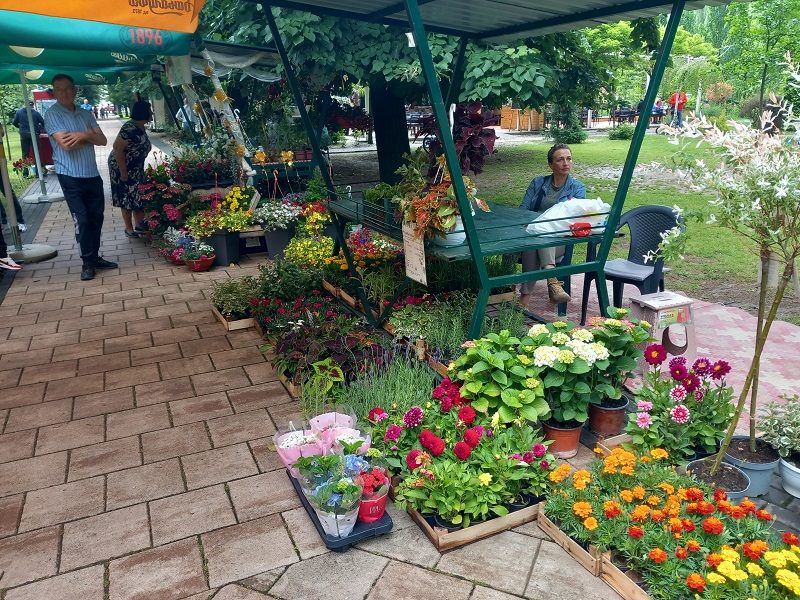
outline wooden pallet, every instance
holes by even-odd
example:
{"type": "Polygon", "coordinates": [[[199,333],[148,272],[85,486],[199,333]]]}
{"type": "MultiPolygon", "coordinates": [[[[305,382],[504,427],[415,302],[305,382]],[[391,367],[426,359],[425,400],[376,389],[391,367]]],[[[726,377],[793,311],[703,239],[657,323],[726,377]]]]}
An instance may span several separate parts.
{"type": "Polygon", "coordinates": [[[564,549],[589,572],[595,576],[599,576],[601,571],[601,561],[600,556],[594,545],[590,545],[588,551],[583,548],[559,528],[545,515],[544,508],[544,502],[539,504],[538,523],[539,527],[564,549]]]}
{"type": "Polygon", "coordinates": [[[632,442],[632,438],[631,435],[623,433],[618,435],[606,438],[598,438],[597,446],[603,451],[604,455],[609,455],[613,449],[624,444],[632,442]]]}
{"type": "Polygon", "coordinates": [[[650,596],[632,579],[638,575],[635,571],[630,570],[626,571],[621,570],[612,560],[611,552],[606,552],[601,555],[601,577],[606,583],[627,600],[650,600],[650,596]]]}
{"type": "Polygon", "coordinates": [[[495,534],[521,525],[536,519],[539,512],[539,505],[533,505],[511,513],[505,516],[492,519],[449,533],[444,529],[430,526],[420,513],[410,506],[407,507],[408,513],[430,541],[440,552],[457,547],[491,536],[495,534]]]}
{"type": "Polygon", "coordinates": [[[250,328],[256,326],[255,320],[251,318],[232,320],[222,315],[216,307],[212,303],[212,311],[221,324],[229,331],[232,331],[250,328]]]}

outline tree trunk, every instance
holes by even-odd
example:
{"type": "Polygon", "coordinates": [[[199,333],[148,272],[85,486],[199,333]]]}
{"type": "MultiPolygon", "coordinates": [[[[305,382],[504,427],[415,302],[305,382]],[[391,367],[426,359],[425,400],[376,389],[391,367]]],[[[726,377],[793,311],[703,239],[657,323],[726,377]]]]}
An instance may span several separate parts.
{"type": "Polygon", "coordinates": [[[401,179],[395,172],[403,163],[403,154],[410,152],[410,145],[408,139],[404,99],[396,95],[383,83],[370,87],[371,99],[378,156],[380,180],[394,185],[401,179]]]}

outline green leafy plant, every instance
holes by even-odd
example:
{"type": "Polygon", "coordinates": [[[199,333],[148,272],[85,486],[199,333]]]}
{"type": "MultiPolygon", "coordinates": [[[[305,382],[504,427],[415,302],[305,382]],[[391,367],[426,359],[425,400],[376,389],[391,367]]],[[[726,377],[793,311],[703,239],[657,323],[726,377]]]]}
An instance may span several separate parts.
{"type": "Polygon", "coordinates": [[[763,439],[770,443],[785,460],[793,455],[793,461],[796,465],[800,465],[800,396],[796,395],[791,396],[785,395],[780,397],[785,401],[781,403],[774,401],[769,403],[759,418],[759,423],[763,439]]]}
{"type": "Polygon", "coordinates": [[[505,329],[498,334],[493,333],[473,342],[468,342],[466,353],[454,362],[450,369],[454,380],[463,384],[461,395],[470,400],[474,409],[480,412],[496,412],[500,421],[504,423],[520,420],[535,422],[550,414],[550,408],[544,398],[544,385],[539,377],[542,369],[535,365],[527,353],[535,348],[533,339],[526,336],[520,340],[505,329]]]}
{"type": "Polygon", "coordinates": [[[635,129],[630,123],[621,123],[616,126],[609,129],[608,134],[610,140],[631,140],[633,137],[635,129]]]}
{"type": "Polygon", "coordinates": [[[224,316],[234,318],[243,318],[250,314],[252,309],[252,300],[259,297],[259,285],[255,278],[247,275],[237,279],[225,279],[212,282],[210,301],[224,316]]]}
{"type": "Polygon", "coordinates": [[[649,324],[641,322],[637,319],[630,317],[630,311],[610,306],[607,311],[608,318],[593,317],[589,319],[594,340],[602,344],[608,352],[608,366],[597,369],[594,387],[610,398],[616,399],[621,397],[622,386],[627,378],[631,377],[640,359],[645,356],[639,345],[652,340],[649,334],[649,324]]]}

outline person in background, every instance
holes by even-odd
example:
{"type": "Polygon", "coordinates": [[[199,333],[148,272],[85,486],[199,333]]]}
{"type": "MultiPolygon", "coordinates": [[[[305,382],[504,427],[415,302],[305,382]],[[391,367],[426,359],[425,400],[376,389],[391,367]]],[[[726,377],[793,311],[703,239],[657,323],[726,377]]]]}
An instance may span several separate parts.
{"type": "MultiPolygon", "coordinates": [[[[33,141],[35,138],[38,144],[38,134],[44,130],[44,120],[42,116],[34,107],[34,101],[29,101],[35,130],[32,135],[30,128],[26,107],[24,106],[17,110],[11,124],[19,130],[22,158],[28,158],[31,153],[33,141]]],[[[35,167],[33,167],[34,176],[36,172],[35,167]]]]}
{"type": "Polygon", "coordinates": [[[88,99],[84,99],[81,108],[88,111],[93,111],[93,106],[89,103],[88,99]]]}
{"type": "Polygon", "coordinates": [[[152,120],[152,110],[149,102],[137,101],[133,106],[131,112],[131,120],[124,124],[113,144],[113,150],[108,157],[108,164],[112,195],[112,205],[120,208],[125,226],[125,235],[129,238],[138,238],[139,234],[135,232],[135,225],[144,220],[143,201],[139,187],[144,181],[144,164],[152,146],[146,132],[146,125],[152,120]]]}
{"type": "MultiPolygon", "coordinates": [[[[559,143],[552,146],[547,155],[548,165],[552,172],[549,176],[536,176],[529,186],[521,203],[520,208],[536,212],[543,212],[556,204],[575,198],[586,198],[586,186],[570,175],[573,163],[571,151],[568,145],[559,143]]],[[[565,254],[565,246],[529,250],[522,252],[522,268],[523,272],[555,268],[556,260],[565,254]]],[[[564,291],[562,282],[556,278],[547,278],[547,284],[549,301],[554,304],[558,304],[571,301],[571,297],[564,291]]],[[[527,309],[536,281],[528,281],[521,284],[520,304],[527,309]]]]}
{"type": "Polygon", "coordinates": [[[81,280],[90,280],[95,277],[96,269],[115,269],[118,265],[99,256],[100,242],[104,217],[105,200],[102,180],[97,167],[94,146],[106,146],[107,140],[90,110],[78,110],[74,102],[77,91],[73,78],[65,74],[56,74],[52,80],[53,93],[58,101],[46,111],[45,124],[52,145],[55,170],[74,223],[76,239],[79,245],[82,262],[81,280]]]}
{"type": "MultiPolygon", "coordinates": [[[[21,205],[12,188],[12,197],[19,231],[23,232],[27,230],[27,227],[25,223],[21,205]]],[[[3,226],[8,225],[7,216],[5,208],[2,202],[0,202],[0,220],[3,226]]],[[[4,137],[5,133],[4,128],[0,122],[0,137],[4,137]]],[[[0,185],[0,196],[4,196],[4,190],[2,185],[0,185]]],[[[27,115],[26,117],[26,123],[27,121],[27,115]]]]}
{"type": "Polygon", "coordinates": [[[195,124],[196,116],[188,102],[186,102],[182,108],[178,110],[175,116],[177,121],[182,124],[183,130],[187,135],[191,136],[195,128],[195,124]]]}
{"type": "Polygon", "coordinates": [[[641,115],[644,110],[645,104],[645,99],[641,98],[637,105],[636,109],[637,115],[641,115]]]}
{"type": "Polygon", "coordinates": [[[104,120],[105,120],[106,116],[106,112],[105,107],[101,107],[100,110],[100,118],[104,120]]]}
{"type": "Polygon", "coordinates": [[[93,109],[93,113],[96,120],[99,116],[99,112],[97,107],[95,106],[93,109]]]}
{"type": "Polygon", "coordinates": [[[19,270],[23,267],[15,262],[12,258],[8,256],[7,250],[7,246],[5,241],[1,229],[0,231],[0,269],[15,271],[19,270]]]}
{"type": "Polygon", "coordinates": [[[672,94],[669,99],[669,104],[675,116],[675,125],[679,128],[683,126],[682,120],[684,107],[688,100],[686,94],[682,90],[672,94]]]}

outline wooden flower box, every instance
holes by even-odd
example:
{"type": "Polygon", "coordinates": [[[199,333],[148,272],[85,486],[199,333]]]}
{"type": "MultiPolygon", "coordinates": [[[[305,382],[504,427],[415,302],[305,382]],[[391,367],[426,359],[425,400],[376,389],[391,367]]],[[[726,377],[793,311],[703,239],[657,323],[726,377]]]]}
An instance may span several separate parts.
{"type": "Polygon", "coordinates": [[[221,314],[217,308],[212,303],[212,311],[216,317],[225,328],[227,331],[232,331],[250,328],[256,326],[255,320],[252,318],[239,319],[233,320],[221,314]]]}
{"type": "Polygon", "coordinates": [[[444,529],[437,527],[431,527],[422,515],[411,507],[407,507],[408,513],[430,541],[440,552],[479,540],[518,526],[536,519],[539,512],[539,505],[535,504],[517,511],[512,512],[505,516],[495,518],[449,533],[444,529]]]}
{"type": "Polygon", "coordinates": [[[571,538],[565,533],[545,515],[544,506],[544,502],[539,504],[538,519],[538,526],[547,534],[576,560],[588,571],[595,576],[599,576],[601,571],[601,558],[594,545],[589,545],[588,550],[584,549],[580,544],[571,538]]]}
{"type": "Polygon", "coordinates": [[[513,302],[515,298],[515,292],[511,291],[506,293],[496,294],[490,295],[487,301],[487,305],[501,304],[503,302],[513,302]]]}
{"type": "Polygon", "coordinates": [[[297,399],[301,398],[301,391],[300,386],[295,384],[284,374],[280,374],[279,379],[286,389],[292,398],[297,399]]]}
{"type": "Polygon", "coordinates": [[[613,449],[623,444],[632,442],[632,437],[628,434],[623,433],[607,438],[598,437],[597,446],[603,451],[604,455],[609,455],[613,449]]]}
{"type": "Polygon", "coordinates": [[[611,552],[606,552],[601,554],[601,560],[600,575],[603,580],[619,594],[627,600],[650,600],[650,596],[636,583],[635,579],[638,574],[631,570],[623,571],[618,565],[613,562],[611,552]]]}

